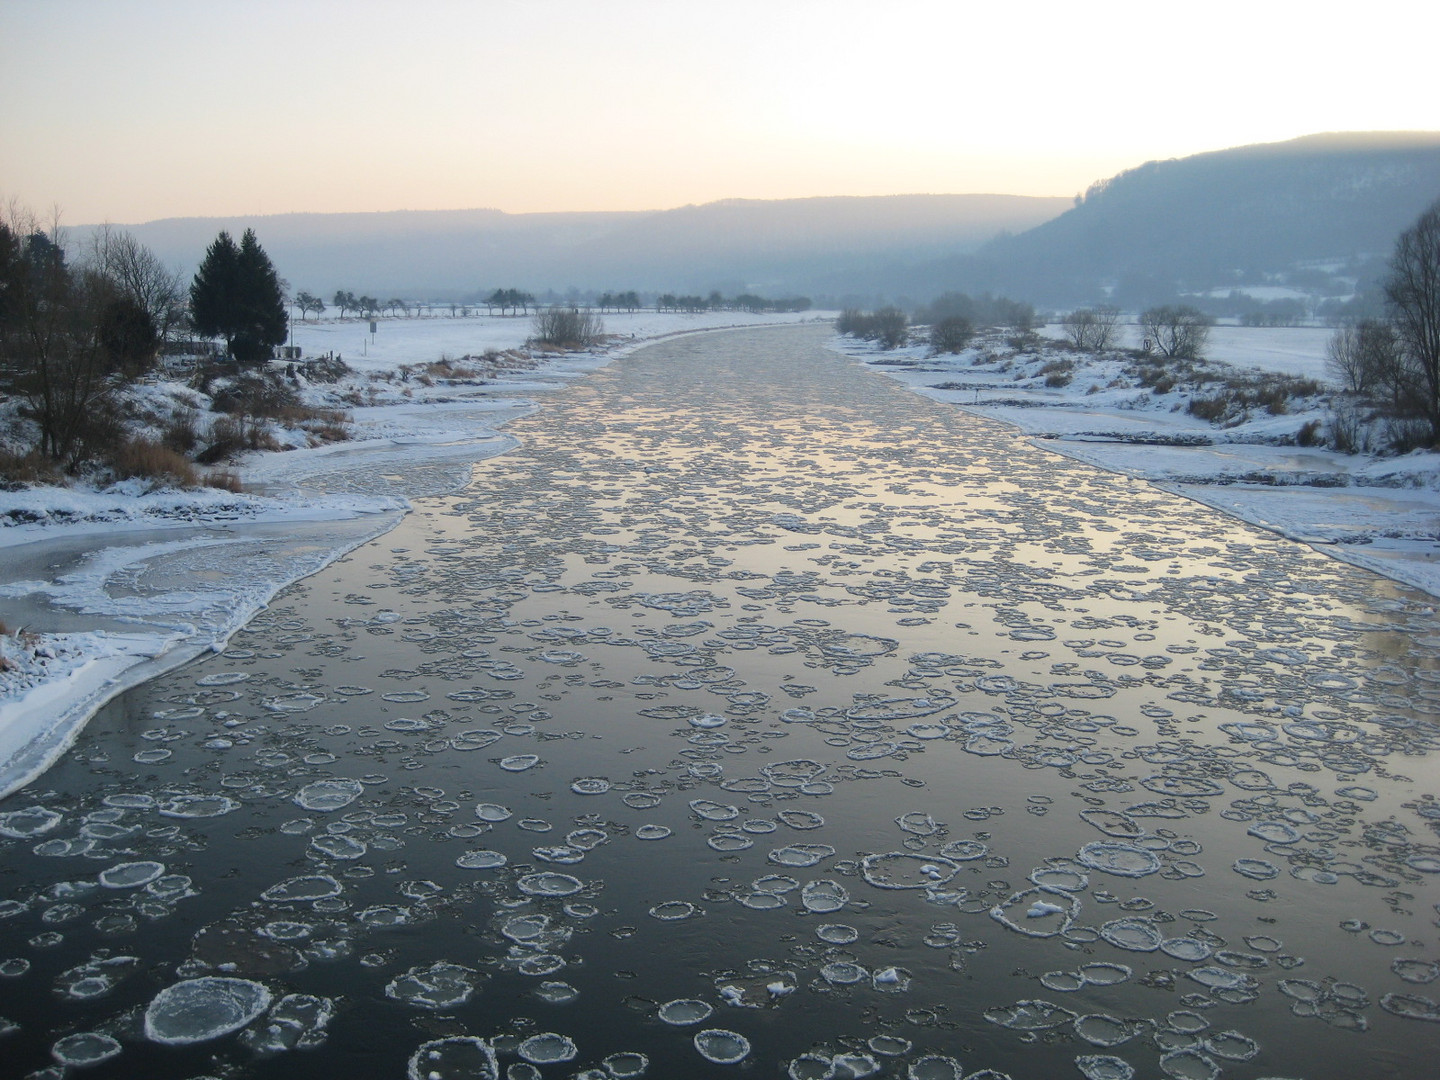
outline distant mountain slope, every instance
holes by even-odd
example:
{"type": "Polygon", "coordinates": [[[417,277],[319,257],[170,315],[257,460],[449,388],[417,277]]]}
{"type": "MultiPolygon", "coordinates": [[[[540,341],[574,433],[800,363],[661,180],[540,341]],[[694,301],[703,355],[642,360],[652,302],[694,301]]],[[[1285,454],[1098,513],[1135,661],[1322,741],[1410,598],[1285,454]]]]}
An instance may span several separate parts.
{"type": "Polygon", "coordinates": [[[1071,200],[998,195],[908,195],[777,200],[733,200],[656,212],[508,214],[495,210],[413,211],[367,214],[292,214],[254,217],[170,219],[129,227],[141,241],[189,275],[220,228],[236,233],[252,227],[281,273],[292,285],[327,297],[339,287],[386,297],[461,298],[511,284],[535,291],[634,289],[701,292],[758,289],[773,295],[885,291],[894,271],[977,249],[1003,232],[1023,231],[1062,212],[1071,200]]]}
{"type": "Polygon", "coordinates": [[[995,239],[974,259],[955,259],[929,269],[954,287],[990,288],[1057,305],[1099,298],[1101,283],[1114,286],[1121,302],[1139,303],[1180,293],[1257,282],[1308,261],[1343,262],[1388,256],[1396,236],[1440,196],[1440,132],[1325,134],[1144,164],[1091,187],[1079,205],[1023,234],[995,239]]]}

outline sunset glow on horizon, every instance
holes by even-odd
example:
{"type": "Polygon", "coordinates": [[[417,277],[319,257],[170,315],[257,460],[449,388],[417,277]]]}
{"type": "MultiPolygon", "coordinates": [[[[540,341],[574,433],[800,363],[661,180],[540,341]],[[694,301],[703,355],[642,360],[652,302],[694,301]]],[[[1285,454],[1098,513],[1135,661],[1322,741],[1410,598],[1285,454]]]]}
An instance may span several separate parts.
{"type": "Polygon", "coordinates": [[[1364,20],[1324,20],[1296,5],[1217,2],[1198,10],[1125,2],[1083,5],[1042,3],[983,12],[955,3],[736,2],[720,7],[672,2],[545,0],[203,4],[158,0],[6,0],[0,20],[0,198],[41,211],[57,206],[67,222],[137,223],[164,217],[490,207],[512,212],[660,209],[721,199],[922,193],[993,193],[1070,196],[1101,178],[1147,161],[1328,131],[1440,130],[1440,110],[1424,54],[1440,25],[1440,15],[1386,0],[1368,6],[1364,20]]]}

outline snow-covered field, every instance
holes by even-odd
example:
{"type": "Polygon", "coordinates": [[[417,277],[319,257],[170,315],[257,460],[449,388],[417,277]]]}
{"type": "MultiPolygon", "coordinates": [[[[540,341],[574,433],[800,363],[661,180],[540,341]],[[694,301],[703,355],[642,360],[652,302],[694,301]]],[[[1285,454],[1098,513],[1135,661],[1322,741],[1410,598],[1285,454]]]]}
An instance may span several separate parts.
{"type": "MultiPolygon", "coordinates": [[[[340,355],[347,365],[363,373],[386,372],[407,364],[508,350],[520,347],[534,330],[531,316],[467,317],[381,318],[373,335],[368,332],[368,322],[359,319],[292,322],[293,342],[309,357],[331,352],[340,355]]],[[[795,315],[748,314],[743,312],[665,313],[642,311],[633,313],[606,313],[602,316],[605,332],[624,341],[642,342],[692,330],[813,319],[814,313],[795,315]]],[[[621,344],[606,351],[612,357],[621,344]]]]}
{"type": "MultiPolygon", "coordinates": [[[[1283,327],[1267,328],[1218,325],[1211,328],[1205,355],[1208,359],[1242,368],[1322,380],[1326,378],[1325,363],[1326,346],[1335,331],[1321,327],[1283,327]]],[[[1121,325],[1117,348],[1139,348],[1143,335],[1138,326],[1129,322],[1121,325]]],[[[1058,324],[1049,324],[1038,331],[1042,336],[1055,340],[1064,339],[1064,328],[1058,324]]]]}
{"type": "MultiPolygon", "coordinates": [[[[384,319],[373,336],[361,320],[296,323],[295,340],[308,356],[337,352],[353,370],[341,383],[306,390],[314,405],[345,403],[354,419],[350,441],[249,456],[238,464],[247,491],[147,491],[134,481],[101,491],[39,487],[0,495],[0,607],[13,635],[0,635],[0,796],[28,783],[64,751],[92,713],[118,692],[223,643],[282,589],[394,526],[411,498],[442,493],[465,483],[472,463],[516,445],[503,431],[505,420],[535,408],[546,391],[662,336],[723,327],[830,317],[659,314],[605,315],[610,344],[591,353],[527,357],[518,351],[532,330],[528,318],[384,319]],[[517,350],[483,385],[398,371],[404,366],[517,350]]],[[[1377,460],[1294,446],[1295,431],[1320,413],[1265,414],[1223,430],[1186,414],[1183,398],[1116,384],[1123,365],[1117,358],[1077,358],[1069,386],[1048,388],[1038,370],[1056,356],[1026,355],[984,363],[978,351],[933,360],[922,345],[883,354],[867,343],[835,338],[834,347],[932,398],[1009,422],[1046,447],[1159,485],[1440,596],[1440,457],[1428,454],[1377,460]]],[[[1241,366],[1322,378],[1325,330],[1216,328],[1211,355],[1241,366]]]]}
{"type": "MultiPolygon", "coordinates": [[[[506,420],[533,409],[543,393],[660,337],[725,327],[832,317],[811,314],[755,316],[732,312],[603,316],[610,342],[593,352],[526,356],[522,347],[534,328],[529,317],[381,319],[373,337],[361,320],[296,323],[293,339],[307,357],[337,352],[353,370],[339,384],[307,387],[308,404],[344,407],[353,418],[349,440],[315,447],[246,455],[237,465],[246,492],[149,490],[134,480],[104,489],[41,487],[0,493],[0,613],[12,634],[0,634],[0,797],[31,781],[63,753],[94,711],[119,692],[222,644],[282,589],[395,526],[412,498],[452,491],[467,481],[472,463],[515,446],[500,429],[506,420]],[[510,352],[483,385],[397,373],[403,366],[510,352]]],[[[182,382],[159,382],[142,389],[157,399],[186,392],[182,382]]]]}

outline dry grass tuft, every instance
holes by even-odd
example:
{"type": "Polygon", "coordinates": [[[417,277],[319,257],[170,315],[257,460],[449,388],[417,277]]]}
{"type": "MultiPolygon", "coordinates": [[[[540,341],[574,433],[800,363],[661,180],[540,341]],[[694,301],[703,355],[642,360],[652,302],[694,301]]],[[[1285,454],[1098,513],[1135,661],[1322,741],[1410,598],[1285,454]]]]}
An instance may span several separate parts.
{"type": "Polygon", "coordinates": [[[114,452],[111,464],[118,479],[140,478],[150,480],[161,486],[192,488],[201,486],[200,479],[191,462],[175,451],[160,443],[142,438],[132,438],[120,444],[114,452]]]}
{"type": "Polygon", "coordinates": [[[231,470],[211,470],[204,475],[203,480],[205,486],[238,494],[244,490],[239,474],[231,470]]]}
{"type": "Polygon", "coordinates": [[[54,484],[62,482],[63,478],[60,468],[55,462],[41,454],[33,452],[22,455],[0,450],[0,486],[19,487],[38,484],[54,484]]]}

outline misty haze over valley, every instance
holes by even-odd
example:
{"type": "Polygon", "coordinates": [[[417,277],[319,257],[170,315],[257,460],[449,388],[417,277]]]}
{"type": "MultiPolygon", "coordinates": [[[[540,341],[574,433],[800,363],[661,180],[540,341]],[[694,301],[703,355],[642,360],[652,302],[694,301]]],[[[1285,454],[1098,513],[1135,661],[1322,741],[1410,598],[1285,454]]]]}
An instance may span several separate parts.
{"type": "Polygon", "coordinates": [[[883,290],[886,281],[917,266],[977,250],[1003,232],[1022,232],[1063,212],[1069,199],[976,195],[915,195],[861,198],[840,197],[774,201],[733,200],[664,211],[510,214],[495,210],[411,211],[371,214],[292,214],[258,218],[166,220],[132,227],[136,235],[168,261],[194,260],[218,228],[256,228],[291,281],[343,285],[371,292],[445,300],[471,298],[494,285],[514,283],[537,293],[633,288],[649,291],[803,293],[808,295],[883,290]]]}

